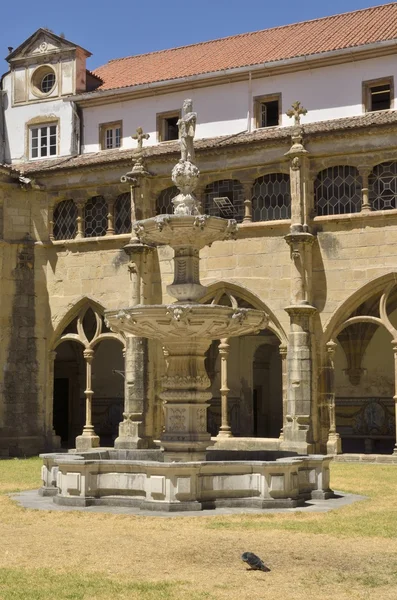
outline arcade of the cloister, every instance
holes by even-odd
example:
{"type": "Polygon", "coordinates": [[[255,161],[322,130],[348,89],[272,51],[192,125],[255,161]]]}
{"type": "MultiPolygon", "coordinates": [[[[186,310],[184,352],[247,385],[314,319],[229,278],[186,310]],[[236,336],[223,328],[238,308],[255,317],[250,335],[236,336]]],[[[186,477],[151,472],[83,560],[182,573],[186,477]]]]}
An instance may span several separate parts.
{"type": "MultiPolygon", "coordinates": [[[[287,449],[285,431],[294,426],[303,439],[291,450],[318,452],[393,452],[396,440],[395,418],[397,331],[397,294],[390,285],[397,281],[395,250],[397,239],[397,165],[393,128],[380,128],[378,137],[367,131],[316,134],[302,141],[302,130],[291,146],[291,130],[281,139],[221,150],[198,148],[197,161],[201,174],[196,193],[204,213],[238,220],[237,239],[214,243],[200,252],[201,282],[209,288],[203,302],[224,303],[266,311],[270,325],[255,335],[213,341],[207,353],[206,366],[210,378],[212,397],[208,411],[208,430],[219,446],[240,440],[243,447],[287,449]]],[[[107,164],[72,165],[29,173],[32,183],[17,188],[13,179],[1,183],[6,191],[0,206],[1,234],[5,250],[2,265],[3,282],[12,281],[2,298],[2,358],[9,366],[2,383],[5,401],[0,409],[0,427],[5,431],[4,442],[16,453],[73,446],[84,431],[94,432],[101,446],[113,445],[135,421],[146,446],[158,443],[164,423],[160,396],[161,378],[166,366],[160,344],[138,338],[121,338],[107,328],[104,312],[137,304],[154,304],[171,301],[166,289],[173,279],[172,252],[168,247],[139,246],[130,238],[132,221],[172,212],[172,199],[176,193],[169,176],[179,148],[169,146],[160,154],[145,154],[145,173],[138,187],[119,180],[131,166],[129,160],[116,157],[107,164]],[[140,416],[125,408],[142,402],[140,416]],[[30,393],[32,398],[25,406],[22,395],[30,393]],[[31,353],[35,356],[25,362],[20,357],[31,353]],[[34,345],[28,337],[34,331],[34,345]]]]}

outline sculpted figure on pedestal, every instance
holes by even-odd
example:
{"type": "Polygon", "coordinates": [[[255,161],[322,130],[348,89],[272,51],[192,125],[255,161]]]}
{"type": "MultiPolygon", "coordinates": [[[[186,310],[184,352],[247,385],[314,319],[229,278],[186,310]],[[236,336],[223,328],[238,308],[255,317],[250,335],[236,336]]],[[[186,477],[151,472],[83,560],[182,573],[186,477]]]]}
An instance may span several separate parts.
{"type": "Polygon", "coordinates": [[[189,161],[194,162],[194,149],[193,142],[197,119],[197,113],[193,111],[193,103],[191,99],[186,99],[183,104],[183,114],[177,123],[179,129],[179,133],[181,146],[181,162],[189,161]]]}

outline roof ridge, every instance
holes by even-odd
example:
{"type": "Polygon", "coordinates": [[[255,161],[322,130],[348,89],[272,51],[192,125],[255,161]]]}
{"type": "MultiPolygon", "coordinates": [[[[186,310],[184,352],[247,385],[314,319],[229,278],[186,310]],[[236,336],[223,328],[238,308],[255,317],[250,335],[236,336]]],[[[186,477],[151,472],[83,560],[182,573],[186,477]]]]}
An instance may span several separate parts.
{"type": "Polygon", "coordinates": [[[204,45],[221,42],[225,40],[233,39],[255,35],[263,32],[284,29],[310,23],[327,20],[331,20],[345,15],[354,14],[362,12],[369,12],[392,6],[397,6],[397,2],[395,1],[370,7],[359,9],[352,11],[348,11],[327,16],[286,24],[258,30],[250,32],[246,32],[213,39],[180,46],[172,47],[145,53],[136,54],[118,58],[111,59],[106,63],[94,69],[94,72],[110,64],[136,58],[139,58],[145,56],[152,56],[158,54],[175,51],[187,48],[191,48],[204,45]]]}

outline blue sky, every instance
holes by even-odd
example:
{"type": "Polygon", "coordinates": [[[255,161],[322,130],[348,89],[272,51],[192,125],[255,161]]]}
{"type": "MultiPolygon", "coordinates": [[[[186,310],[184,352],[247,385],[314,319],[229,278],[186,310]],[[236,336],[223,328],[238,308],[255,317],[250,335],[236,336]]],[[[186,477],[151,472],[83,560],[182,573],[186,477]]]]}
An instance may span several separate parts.
{"type": "Polygon", "coordinates": [[[331,2],[322,0],[206,0],[86,0],[48,1],[16,0],[0,1],[0,49],[1,73],[7,71],[7,63],[1,60],[8,54],[7,46],[17,47],[39,27],[48,27],[58,34],[64,33],[66,38],[84,47],[93,54],[86,66],[92,70],[111,59],[163,49],[266,28],[387,3],[378,0],[335,0],[331,2]]]}

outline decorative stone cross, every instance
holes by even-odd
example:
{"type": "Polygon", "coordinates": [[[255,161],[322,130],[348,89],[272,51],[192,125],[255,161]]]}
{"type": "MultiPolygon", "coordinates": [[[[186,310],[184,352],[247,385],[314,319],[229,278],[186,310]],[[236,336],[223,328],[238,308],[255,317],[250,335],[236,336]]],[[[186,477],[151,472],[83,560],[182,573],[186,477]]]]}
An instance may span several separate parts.
{"type": "Polygon", "coordinates": [[[150,137],[150,135],[146,133],[143,133],[143,129],[142,127],[138,127],[135,135],[131,136],[132,139],[137,140],[137,146],[139,151],[142,151],[143,145],[143,140],[148,140],[150,137]]]}
{"type": "Polygon", "coordinates": [[[300,122],[300,116],[302,115],[306,115],[308,110],[302,107],[300,101],[297,101],[292,104],[292,108],[285,114],[290,118],[294,118],[294,125],[298,127],[301,123],[300,122]]]}

